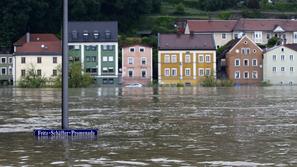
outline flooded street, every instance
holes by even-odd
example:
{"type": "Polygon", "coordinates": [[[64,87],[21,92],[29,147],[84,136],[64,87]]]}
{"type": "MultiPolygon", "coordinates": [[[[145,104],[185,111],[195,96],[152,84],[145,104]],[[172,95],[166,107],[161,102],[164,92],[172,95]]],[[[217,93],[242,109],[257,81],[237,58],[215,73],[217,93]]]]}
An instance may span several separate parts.
{"type": "Polygon", "coordinates": [[[229,88],[212,88],[188,87],[184,88],[104,88],[70,89],[70,128],[99,128],[99,135],[97,140],[61,140],[37,139],[31,134],[34,128],[60,128],[61,111],[60,109],[61,93],[59,89],[0,89],[0,166],[46,166],[50,165],[63,166],[201,166],[243,166],[247,167],[262,166],[297,166],[297,87],[251,87],[229,88]]]}

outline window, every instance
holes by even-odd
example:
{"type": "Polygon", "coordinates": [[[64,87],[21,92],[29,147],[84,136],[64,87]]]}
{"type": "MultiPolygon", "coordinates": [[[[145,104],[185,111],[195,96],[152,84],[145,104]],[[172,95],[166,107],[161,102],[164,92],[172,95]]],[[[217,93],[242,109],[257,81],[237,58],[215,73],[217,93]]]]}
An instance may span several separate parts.
{"type": "Polygon", "coordinates": [[[53,63],[56,64],[57,62],[57,57],[53,57],[53,63]]]}
{"type": "Polygon", "coordinates": [[[77,39],[78,37],[77,31],[72,31],[72,39],[77,39]]]}
{"type": "Polygon", "coordinates": [[[210,55],[206,55],[205,57],[205,61],[206,63],[210,63],[211,61],[210,55]]]}
{"type": "Polygon", "coordinates": [[[42,73],[41,69],[38,69],[37,71],[37,75],[40,76],[42,75],[42,73]]]}
{"type": "Polygon", "coordinates": [[[146,70],[142,70],[141,73],[142,78],[146,78],[146,70]]]}
{"type": "Polygon", "coordinates": [[[177,69],[176,68],[172,68],[171,71],[171,75],[173,76],[177,76],[177,69]]]}
{"type": "Polygon", "coordinates": [[[114,72],[114,68],[113,67],[109,67],[108,70],[109,73],[113,73],[114,72]]]}
{"type": "Polygon", "coordinates": [[[204,76],[204,69],[203,68],[199,68],[199,76],[204,76]]]}
{"type": "Polygon", "coordinates": [[[84,31],[83,34],[83,40],[88,40],[89,33],[87,32],[89,31],[84,31]]]}
{"type": "Polygon", "coordinates": [[[208,68],[206,68],[205,71],[205,76],[210,76],[211,74],[211,70],[208,68]]]}
{"type": "Polygon", "coordinates": [[[253,53],[256,53],[258,51],[255,49],[253,49],[253,53]]]}
{"type": "Polygon", "coordinates": [[[276,67],[272,67],[272,71],[275,72],[277,71],[277,68],[276,67]]]}
{"type": "Polygon", "coordinates": [[[92,62],[96,62],[97,61],[97,57],[95,56],[91,56],[91,60],[92,62]]]}
{"type": "Polygon", "coordinates": [[[141,63],[142,65],[146,65],[146,57],[141,57],[141,63]]]}
{"type": "Polygon", "coordinates": [[[165,68],[164,72],[165,74],[163,75],[167,76],[170,76],[170,69],[169,68],[165,68]]]}
{"type": "Polygon", "coordinates": [[[133,77],[133,69],[129,69],[128,71],[128,75],[130,78],[133,77]]]}
{"type": "Polygon", "coordinates": [[[252,74],[252,79],[257,79],[258,77],[258,72],[257,71],[253,71],[252,74]]]}
{"type": "Polygon", "coordinates": [[[276,55],[273,55],[273,61],[276,61],[277,57],[276,55]]]}
{"type": "Polygon", "coordinates": [[[234,62],[235,66],[240,66],[240,59],[235,59],[235,64],[234,62]]]}
{"type": "Polygon", "coordinates": [[[128,64],[134,64],[134,58],[132,57],[128,57],[128,64]]]}
{"type": "Polygon", "coordinates": [[[241,51],[241,53],[245,55],[249,55],[250,53],[250,48],[242,48],[241,51]]]}
{"type": "Polygon", "coordinates": [[[103,73],[107,73],[108,72],[108,68],[107,67],[103,67],[102,69],[103,73]]]}
{"type": "Polygon", "coordinates": [[[190,56],[191,55],[187,54],[185,56],[185,63],[190,63],[191,61],[190,60],[190,56]]]}
{"type": "Polygon", "coordinates": [[[26,74],[26,71],[25,70],[21,70],[21,75],[23,78],[26,74]]]}
{"type": "Polygon", "coordinates": [[[139,47],[139,50],[140,52],[144,52],[145,49],[141,47],[140,49],[139,47]]]}
{"type": "Polygon", "coordinates": [[[294,72],[294,67],[290,67],[290,72],[294,72]]]}
{"type": "Polygon", "coordinates": [[[267,39],[270,39],[271,38],[271,34],[269,33],[267,33],[267,39]]]}
{"type": "Polygon", "coordinates": [[[248,59],[244,59],[243,63],[244,61],[244,66],[249,66],[249,60],[248,59]]]}
{"type": "Polygon", "coordinates": [[[297,32],[294,32],[294,43],[297,43],[297,32]]]}
{"type": "Polygon", "coordinates": [[[244,79],[248,79],[249,77],[249,72],[245,71],[247,72],[244,72],[244,79]]]}
{"type": "Polygon", "coordinates": [[[284,52],[284,48],[281,48],[281,51],[284,52]]]}
{"type": "Polygon", "coordinates": [[[56,76],[57,76],[57,70],[53,70],[53,74],[51,75],[56,76]]]}
{"type": "Polygon", "coordinates": [[[9,63],[12,64],[13,59],[10,57],[9,59],[9,63]]]}
{"type": "Polygon", "coordinates": [[[7,68],[3,67],[1,69],[1,75],[6,75],[6,69],[7,68]]]}
{"type": "Polygon", "coordinates": [[[113,62],[114,61],[114,57],[113,56],[109,56],[108,59],[109,62],[113,62]]]}
{"type": "Polygon", "coordinates": [[[131,52],[135,52],[135,48],[129,48],[130,53],[131,52]]]}
{"type": "Polygon", "coordinates": [[[108,61],[108,57],[107,56],[103,56],[103,62],[107,62],[108,61]]]}
{"type": "Polygon", "coordinates": [[[285,59],[285,55],[281,55],[281,60],[284,61],[285,59]]]}
{"type": "Polygon", "coordinates": [[[226,39],[226,34],[224,33],[222,33],[222,39],[226,39]]]}
{"type": "Polygon", "coordinates": [[[4,57],[1,58],[1,62],[2,64],[6,63],[6,58],[4,57]]]}
{"type": "Polygon", "coordinates": [[[93,35],[94,39],[99,39],[99,32],[97,30],[93,32],[93,35]]]}
{"type": "Polygon", "coordinates": [[[90,62],[90,56],[86,56],[86,62],[90,62]]]}
{"type": "Polygon", "coordinates": [[[255,32],[254,33],[254,39],[256,43],[262,43],[262,32],[261,31],[257,31],[255,32]]]}
{"type": "Polygon", "coordinates": [[[257,59],[253,59],[252,62],[252,66],[257,66],[257,59]]]}
{"type": "Polygon", "coordinates": [[[293,85],[293,82],[291,81],[290,80],[289,85],[293,85]]]}
{"type": "Polygon", "coordinates": [[[24,64],[26,63],[26,58],[25,57],[21,57],[21,63],[24,64]]]}
{"type": "Polygon", "coordinates": [[[290,55],[290,59],[291,61],[295,59],[294,58],[293,55],[290,55]]]}
{"type": "Polygon", "coordinates": [[[106,32],[105,30],[105,38],[107,39],[111,39],[111,33],[108,29],[106,32]]]}
{"type": "Polygon", "coordinates": [[[285,67],[281,67],[281,71],[285,71],[285,67]]]}
{"type": "Polygon", "coordinates": [[[165,63],[170,63],[170,56],[169,55],[165,55],[165,63]]]}
{"type": "Polygon", "coordinates": [[[108,50],[108,45],[103,45],[103,50],[108,50]]]}
{"type": "Polygon", "coordinates": [[[12,67],[10,65],[9,69],[9,73],[7,74],[12,75],[12,67]]]}
{"type": "Polygon", "coordinates": [[[176,63],[177,61],[176,55],[172,55],[171,57],[171,61],[172,63],[176,63]]]}
{"type": "Polygon", "coordinates": [[[240,72],[238,71],[237,70],[234,74],[234,78],[236,79],[240,79],[240,72]]]}
{"type": "Polygon", "coordinates": [[[191,76],[191,69],[190,68],[186,68],[185,71],[185,76],[191,76]]]}
{"type": "Polygon", "coordinates": [[[236,32],[234,35],[235,40],[236,38],[237,40],[239,36],[236,32]]]}
{"type": "Polygon", "coordinates": [[[204,62],[204,55],[199,55],[199,62],[202,63],[204,62]]]}

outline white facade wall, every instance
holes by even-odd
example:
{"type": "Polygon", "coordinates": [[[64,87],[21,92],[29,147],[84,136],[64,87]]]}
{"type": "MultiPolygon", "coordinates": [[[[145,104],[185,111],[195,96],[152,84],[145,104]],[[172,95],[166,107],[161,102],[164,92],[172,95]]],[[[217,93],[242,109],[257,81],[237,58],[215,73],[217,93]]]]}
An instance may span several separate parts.
{"type": "Polygon", "coordinates": [[[44,77],[49,78],[53,77],[53,70],[58,69],[56,68],[60,65],[61,67],[62,57],[61,55],[33,55],[27,55],[21,56],[19,55],[14,57],[14,71],[13,69],[14,75],[13,74],[14,80],[13,78],[14,82],[18,82],[21,78],[21,71],[24,70],[25,70],[27,74],[28,70],[34,67],[35,70],[41,70],[41,75],[44,77]],[[37,63],[37,57],[41,57],[41,63],[37,63]],[[57,63],[53,63],[53,57],[57,57],[57,63]],[[25,63],[22,63],[21,61],[22,57],[25,57],[25,63]]]}
{"type": "Polygon", "coordinates": [[[263,67],[263,79],[264,81],[268,81],[272,84],[278,85],[285,84],[297,84],[297,52],[293,50],[283,46],[279,46],[269,51],[264,54],[263,67]],[[293,60],[290,60],[290,55],[293,55],[293,60]],[[285,56],[283,61],[281,58],[283,54],[285,56]],[[276,57],[276,60],[274,60],[273,55],[277,56],[276,57]],[[282,67],[284,67],[284,71],[280,71],[282,67]],[[289,71],[291,67],[293,67],[293,71],[289,71]],[[273,71],[273,67],[275,67],[276,71],[273,71]]]}

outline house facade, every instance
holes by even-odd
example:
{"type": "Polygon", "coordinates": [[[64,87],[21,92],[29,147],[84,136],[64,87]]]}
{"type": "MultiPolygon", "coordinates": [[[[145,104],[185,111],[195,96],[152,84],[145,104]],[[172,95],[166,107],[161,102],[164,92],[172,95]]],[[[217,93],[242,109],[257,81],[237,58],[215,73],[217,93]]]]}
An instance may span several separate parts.
{"type": "Polygon", "coordinates": [[[12,84],[13,78],[13,59],[12,54],[0,54],[0,85],[5,85],[12,84]]]}
{"type": "Polygon", "coordinates": [[[240,38],[245,35],[246,35],[256,43],[259,44],[267,44],[269,39],[276,37],[280,38],[282,43],[287,44],[297,43],[297,20],[279,19],[240,19],[238,20],[188,20],[186,26],[185,30],[185,34],[195,33],[196,34],[203,34],[208,33],[213,35],[214,37],[217,48],[222,46],[226,44],[233,39],[240,38]]]}
{"type": "Polygon", "coordinates": [[[97,85],[117,85],[119,80],[118,75],[118,38],[117,40],[118,31],[117,22],[69,22],[69,56],[71,62],[80,62],[82,66],[82,73],[89,73],[96,81],[97,85]]]}
{"type": "Polygon", "coordinates": [[[127,46],[122,48],[122,84],[125,85],[133,83],[140,83],[144,85],[148,85],[152,80],[153,71],[152,62],[152,47],[141,45],[130,45],[132,46],[127,46]]]}
{"type": "Polygon", "coordinates": [[[189,35],[181,34],[158,34],[158,78],[159,84],[164,85],[178,84],[187,85],[198,85],[204,80],[206,76],[216,75],[216,52],[214,40],[212,35],[206,34],[193,34],[189,35]]]}
{"type": "Polygon", "coordinates": [[[13,82],[17,85],[19,80],[27,75],[30,69],[34,69],[37,75],[44,76],[42,77],[50,78],[54,77],[58,75],[58,69],[61,65],[62,53],[62,45],[60,40],[53,34],[33,34],[27,33],[21,38],[16,42],[14,44],[14,48],[13,71],[13,82]]]}
{"type": "Polygon", "coordinates": [[[225,56],[226,60],[226,71],[228,79],[232,80],[235,84],[244,84],[242,85],[251,84],[258,84],[262,81],[263,77],[263,65],[262,54],[263,52],[261,48],[252,40],[247,36],[245,35],[237,42],[235,44],[228,52],[227,51],[225,56]]]}
{"type": "Polygon", "coordinates": [[[278,46],[270,49],[268,50],[264,53],[263,66],[264,66],[263,71],[263,80],[275,85],[293,85],[297,84],[297,44],[288,44],[286,45],[278,46]]]}

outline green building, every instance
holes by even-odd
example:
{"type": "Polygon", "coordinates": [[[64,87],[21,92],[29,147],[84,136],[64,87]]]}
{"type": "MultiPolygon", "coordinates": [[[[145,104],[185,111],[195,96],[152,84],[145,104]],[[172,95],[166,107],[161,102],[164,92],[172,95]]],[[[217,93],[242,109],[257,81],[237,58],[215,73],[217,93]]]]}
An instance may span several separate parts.
{"type": "Polygon", "coordinates": [[[81,62],[82,66],[82,72],[90,74],[95,79],[98,86],[111,85],[118,85],[119,81],[118,72],[118,41],[117,37],[118,31],[118,23],[114,21],[109,22],[69,22],[69,51],[70,61],[77,62],[81,62]]]}
{"type": "Polygon", "coordinates": [[[8,85],[13,83],[13,59],[12,54],[0,54],[0,85],[8,85]]]}

